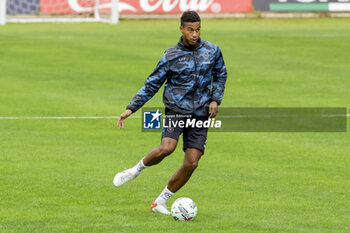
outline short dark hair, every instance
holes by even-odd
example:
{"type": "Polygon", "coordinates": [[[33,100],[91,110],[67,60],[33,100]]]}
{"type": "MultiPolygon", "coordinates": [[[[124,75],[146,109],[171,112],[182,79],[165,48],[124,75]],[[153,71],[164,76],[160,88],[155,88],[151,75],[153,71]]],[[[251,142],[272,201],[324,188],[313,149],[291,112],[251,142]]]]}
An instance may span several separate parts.
{"type": "Polygon", "coordinates": [[[184,23],[189,22],[200,22],[201,20],[199,14],[195,11],[186,11],[182,14],[181,19],[181,26],[184,26],[184,23]]]}

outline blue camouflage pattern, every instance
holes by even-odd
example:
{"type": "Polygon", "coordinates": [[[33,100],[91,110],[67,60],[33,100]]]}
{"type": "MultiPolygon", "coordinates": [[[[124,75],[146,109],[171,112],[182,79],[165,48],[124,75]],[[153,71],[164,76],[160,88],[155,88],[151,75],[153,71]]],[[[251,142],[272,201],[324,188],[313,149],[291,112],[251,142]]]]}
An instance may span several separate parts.
{"type": "Polygon", "coordinates": [[[210,42],[199,39],[197,45],[191,47],[183,45],[182,36],[178,44],[167,50],[164,54],[156,67],[147,79],[143,87],[138,92],[127,107],[133,112],[135,112],[154,96],[165,82],[163,97],[163,101],[166,107],[172,111],[181,114],[186,114],[198,116],[208,116],[209,104],[212,101],[216,101],[220,105],[222,101],[225,88],[225,84],[227,79],[227,73],[224,61],[220,48],[216,45],[210,42]]]}

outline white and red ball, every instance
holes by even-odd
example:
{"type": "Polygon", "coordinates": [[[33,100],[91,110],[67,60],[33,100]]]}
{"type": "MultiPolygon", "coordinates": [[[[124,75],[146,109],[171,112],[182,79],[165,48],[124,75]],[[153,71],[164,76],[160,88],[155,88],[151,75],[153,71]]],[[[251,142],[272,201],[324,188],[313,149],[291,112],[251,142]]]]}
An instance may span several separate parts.
{"type": "Polygon", "coordinates": [[[171,213],[173,217],[175,220],[184,221],[189,221],[194,219],[197,214],[197,206],[195,202],[191,199],[186,197],[182,197],[175,200],[171,207],[171,213]]]}

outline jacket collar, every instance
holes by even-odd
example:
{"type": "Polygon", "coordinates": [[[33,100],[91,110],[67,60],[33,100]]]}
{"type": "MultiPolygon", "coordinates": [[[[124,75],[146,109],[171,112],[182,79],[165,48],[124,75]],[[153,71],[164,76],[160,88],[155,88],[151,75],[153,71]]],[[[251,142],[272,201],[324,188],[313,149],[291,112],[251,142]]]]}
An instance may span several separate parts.
{"type": "Polygon", "coordinates": [[[186,46],[183,42],[183,36],[181,36],[179,41],[178,44],[182,49],[190,51],[194,51],[200,49],[198,48],[202,47],[203,43],[200,37],[198,40],[198,43],[194,46],[186,46]]]}

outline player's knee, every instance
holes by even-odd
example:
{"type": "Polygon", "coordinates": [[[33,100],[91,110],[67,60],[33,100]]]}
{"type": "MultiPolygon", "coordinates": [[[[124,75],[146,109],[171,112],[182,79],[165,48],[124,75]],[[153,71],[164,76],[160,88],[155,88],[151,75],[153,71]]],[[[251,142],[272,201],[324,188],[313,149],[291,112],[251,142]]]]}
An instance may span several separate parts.
{"type": "Polygon", "coordinates": [[[190,173],[191,174],[198,166],[198,161],[189,161],[184,163],[184,168],[186,172],[186,173],[190,173]]]}
{"type": "Polygon", "coordinates": [[[175,150],[176,146],[169,144],[165,144],[167,145],[161,145],[160,149],[161,153],[160,152],[161,156],[166,156],[170,154],[175,150]]]}

